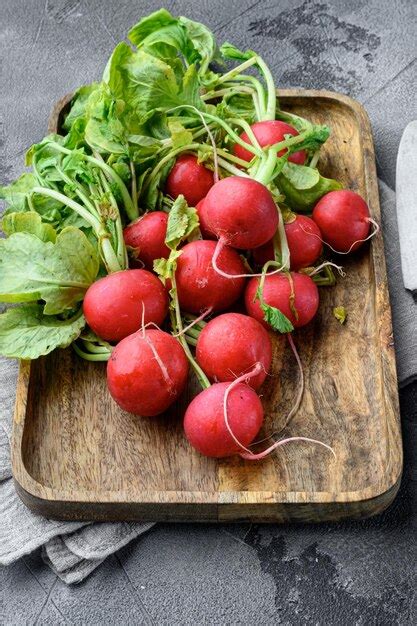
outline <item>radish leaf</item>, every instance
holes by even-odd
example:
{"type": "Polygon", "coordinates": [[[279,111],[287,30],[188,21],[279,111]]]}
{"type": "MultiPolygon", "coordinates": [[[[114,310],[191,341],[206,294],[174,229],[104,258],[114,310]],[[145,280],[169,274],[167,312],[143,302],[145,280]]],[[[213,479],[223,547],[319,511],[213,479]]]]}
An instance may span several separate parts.
{"type": "Polygon", "coordinates": [[[275,330],[281,333],[287,333],[291,332],[295,329],[292,324],[288,318],[278,309],[269,305],[264,302],[260,301],[260,305],[264,314],[264,320],[275,330]]]}
{"type": "Polygon", "coordinates": [[[56,230],[49,224],[43,223],[40,216],[35,212],[27,212],[23,213],[9,213],[3,217],[1,226],[5,234],[9,236],[17,232],[24,232],[32,234],[39,238],[42,241],[55,243],[56,239],[56,230]]]}
{"type": "Polygon", "coordinates": [[[0,302],[29,302],[41,299],[45,301],[45,315],[57,314],[73,308],[78,302],[82,300],[87,289],[97,276],[99,265],[98,252],[81,230],[68,226],[57,236],[56,243],[41,241],[36,235],[20,232],[16,232],[6,239],[0,240],[0,302]]]}
{"type": "Polygon", "coordinates": [[[80,311],[72,318],[62,320],[57,317],[43,314],[41,304],[26,304],[19,307],[12,308],[0,315],[0,353],[9,358],[34,359],[47,354],[58,347],[64,348],[71,344],[80,334],[85,324],[85,320],[80,311]]]}

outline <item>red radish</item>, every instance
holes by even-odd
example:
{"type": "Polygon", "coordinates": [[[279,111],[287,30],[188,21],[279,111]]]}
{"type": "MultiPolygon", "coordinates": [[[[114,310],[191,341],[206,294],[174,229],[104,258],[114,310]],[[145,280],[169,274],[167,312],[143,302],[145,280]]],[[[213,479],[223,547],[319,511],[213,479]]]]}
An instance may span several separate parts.
{"type": "MultiPolygon", "coordinates": [[[[294,295],[294,307],[297,313],[297,317],[294,313],[291,306],[291,284],[287,275],[283,274],[267,274],[265,279],[263,291],[263,299],[265,303],[280,310],[291,322],[295,328],[301,327],[309,323],[313,318],[317,311],[319,303],[319,295],[317,286],[309,276],[291,271],[294,295]]],[[[255,299],[256,294],[259,284],[259,278],[253,278],[248,283],[245,293],[245,303],[248,314],[256,319],[264,325],[264,327],[269,328],[260,305],[259,299],[255,299]]]]}
{"type": "MultiPolygon", "coordinates": [[[[285,140],[285,135],[296,136],[299,134],[296,129],[282,121],[272,120],[265,120],[253,124],[251,128],[261,148],[267,147],[285,140]]],[[[245,161],[250,162],[254,155],[248,150],[243,147],[239,144],[235,144],[233,149],[234,155],[245,161]]],[[[292,153],[288,160],[297,164],[304,164],[306,157],[306,152],[303,150],[292,153]]],[[[240,136],[241,139],[250,144],[251,142],[245,131],[240,136]]],[[[282,156],[286,150],[284,149],[278,152],[278,156],[282,156]]]]}
{"type": "Polygon", "coordinates": [[[181,154],[177,159],[166,180],[165,191],[170,196],[175,199],[182,194],[185,198],[189,206],[195,207],[198,202],[205,197],[207,193],[214,183],[213,172],[206,168],[203,164],[199,163],[197,157],[191,154],[181,154]]]}
{"type": "MultiPolygon", "coordinates": [[[[184,422],[185,435],[192,446],[198,451],[206,456],[220,458],[237,454],[241,449],[230,434],[226,424],[224,411],[225,395],[230,383],[216,383],[198,394],[189,405],[185,413],[184,422]]],[[[227,400],[227,407],[228,423],[235,437],[246,448],[256,437],[261,427],[263,420],[263,409],[260,399],[252,388],[243,383],[239,383],[229,392],[227,400]]]]}
{"type": "MultiPolygon", "coordinates": [[[[315,222],[307,216],[294,214],[295,220],[285,223],[285,230],[290,256],[291,269],[295,271],[308,266],[313,265],[322,253],[322,237],[319,229],[315,222]]],[[[258,266],[262,266],[267,262],[275,259],[273,239],[262,246],[253,250],[253,257],[254,261],[258,266]]]]}
{"type": "Polygon", "coordinates": [[[113,273],[101,278],[90,286],[86,293],[83,304],[83,311],[87,322],[91,329],[101,338],[108,341],[117,342],[138,330],[144,324],[151,322],[159,326],[166,317],[168,310],[168,295],[166,290],[159,279],[148,271],[140,269],[132,269],[113,273]]]}
{"type": "Polygon", "coordinates": [[[197,212],[200,224],[200,229],[203,239],[216,239],[215,235],[205,228],[203,224],[204,220],[204,198],[198,202],[195,208],[197,212]]]}
{"type": "MultiPolygon", "coordinates": [[[[212,261],[216,245],[215,241],[197,240],[184,246],[177,262],[176,281],[179,302],[182,309],[192,313],[199,313],[209,309],[216,312],[226,309],[234,303],[242,293],[245,282],[245,278],[226,278],[217,273],[213,268],[212,261]]],[[[232,275],[239,275],[245,273],[245,267],[237,252],[225,246],[220,253],[218,263],[221,269],[232,275]]]]}
{"type": "Polygon", "coordinates": [[[161,211],[154,211],[146,214],[130,224],[124,230],[124,240],[126,245],[134,249],[133,262],[139,259],[150,269],[153,269],[153,261],[160,258],[168,258],[170,252],[169,248],[165,245],[165,240],[167,228],[168,215],[161,211]]]}
{"type": "Polygon", "coordinates": [[[358,249],[369,234],[371,220],[368,206],[361,196],[351,190],[337,190],[328,193],[321,198],[314,208],[312,217],[319,228],[324,242],[336,252],[347,253],[358,249]]]}
{"type": "Polygon", "coordinates": [[[189,364],[183,349],[177,340],[167,333],[159,330],[151,329],[147,330],[143,329],[127,337],[117,344],[112,353],[107,366],[107,383],[112,396],[122,409],[134,414],[144,416],[155,416],[166,410],[179,396],[186,386],[189,368],[189,364]]]}
{"type": "Polygon", "coordinates": [[[274,247],[274,243],[272,239],[267,242],[261,246],[254,249],[252,255],[253,255],[253,259],[256,265],[261,266],[265,265],[269,261],[275,260],[274,247]]]}
{"type": "Polygon", "coordinates": [[[272,354],[271,341],[267,332],[256,320],[246,315],[235,313],[225,313],[211,320],[202,330],[197,341],[196,352],[197,361],[211,381],[222,382],[232,381],[238,377],[250,371],[256,363],[260,363],[263,367],[257,376],[250,379],[247,383],[256,390],[262,385],[271,366],[272,354]]]}
{"type": "Polygon", "coordinates": [[[320,230],[314,221],[309,217],[302,215],[296,215],[294,220],[285,224],[285,231],[290,254],[290,262],[292,270],[296,270],[313,265],[322,253],[322,238],[320,230]]]}
{"type": "Polygon", "coordinates": [[[238,249],[253,249],[265,243],[272,238],[278,226],[278,211],[271,194],[264,185],[250,178],[231,176],[218,181],[209,191],[204,201],[204,210],[201,215],[201,222],[204,229],[214,233],[221,241],[238,249]]]}

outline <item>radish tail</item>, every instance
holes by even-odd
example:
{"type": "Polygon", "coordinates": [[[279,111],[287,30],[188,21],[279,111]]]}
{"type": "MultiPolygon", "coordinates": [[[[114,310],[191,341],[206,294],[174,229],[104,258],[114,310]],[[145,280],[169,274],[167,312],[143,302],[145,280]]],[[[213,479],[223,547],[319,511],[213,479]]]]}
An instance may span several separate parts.
{"type": "Polygon", "coordinates": [[[355,245],[359,243],[363,243],[374,237],[380,230],[380,225],[376,221],[369,217],[365,220],[373,225],[374,229],[366,238],[357,240],[353,242],[347,251],[340,251],[335,249],[331,245],[324,241],[321,237],[314,233],[312,233],[303,228],[303,227],[300,223],[300,228],[307,234],[311,236],[315,237],[321,241],[321,243],[325,245],[335,253],[342,255],[349,254],[352,250],[355,245]]]}

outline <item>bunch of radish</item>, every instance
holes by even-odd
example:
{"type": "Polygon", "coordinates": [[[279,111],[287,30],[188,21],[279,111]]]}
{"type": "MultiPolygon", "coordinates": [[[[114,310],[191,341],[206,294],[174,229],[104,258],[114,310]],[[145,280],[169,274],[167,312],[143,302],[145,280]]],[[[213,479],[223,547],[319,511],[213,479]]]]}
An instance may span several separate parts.
{"type": "MultiPolygon", "coordinates": [[[[320,262],[324,243],[341,254],[357,249],[369,234],[370,222],[368,206],[358,194],[343,190],[330,192],[322,197],[309,216],[286,212],[279,249],[287,248],[288,259],[277,260],[275,243],[282,214],[267,186],[249,177],[226,176],[215,183],[211,173],[193,154],[187,153],[177,159],[166,181],[166,192],[174,201],[170,212],[148,212],[125,228],[124,235],[135,267],[139,264],[149,269],[130,269],[108,275],[92,285],[84,299],[84,313],[91,330],[99,337],[113,344],[107,367],[108,386],[112,396],[123,409],[143,417],[158,415],[174,403],[185,389],[191,364],[203,388],[188,406],[184,418],[184,433],[191,445],[202,454],[212,457],[222,457],[238,454],[249,461],[261,458],[286,441],[282,439],[257,455],[250,448],[263,424],[263,407],[257,392],[271,371],[272,349],[269,331],[276,329],[289,333],[311,322],[319,308],[319,292],[315,279],[315,264],[320,262]],[[244,299],[245,315],[237,302],[244,299]],[[202,238],[202,232],[209,233],[210,239],[202,238]],[[170,309],[170,322],[165,321],[170,309]]],[[[261,141],[268,144],[264,125],[261,141]]],[[[298,436],[290,439],[314,441],[298,436]]]]}

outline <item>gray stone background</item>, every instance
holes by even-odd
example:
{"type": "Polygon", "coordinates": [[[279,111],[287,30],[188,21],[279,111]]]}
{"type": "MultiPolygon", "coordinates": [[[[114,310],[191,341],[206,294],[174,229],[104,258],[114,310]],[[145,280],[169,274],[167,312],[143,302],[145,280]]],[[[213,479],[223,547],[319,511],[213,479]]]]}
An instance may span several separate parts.
{"type": "MultiPolygon", "coordinates": [[[[278,624],[417,624],[417,383],[400,392],[406,459],[402,488],[394,504],[381,516],[358,523],[310,526],[161,525],[108,560],[84,583],[76,587],[65,587],[43,563],[37,553],[0,572],[0,624],[278,624]]],[[[272,69],[279,85],[327,88],[347,93],[365,104],[373,124],[380,177],[394,188],[396,154],[403,127],[417,116],[417,6],[414,0],[240,1],[208,0],[201,2],[166,0],[164,5],[175,14],[183,14],[209,24],[220,42],[227,39],[239,46],[260,51],[272,69]]],[[[0,182],[6,182],[20,173],[25,148],[45,135],[48,113],[56,99],[83,83],[98,79],[109,53],[139,17],[159,8],[163,1],[115,0],[0,0],[0,50],[2,65],[0,89],[0,182]]]]}

